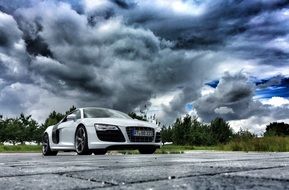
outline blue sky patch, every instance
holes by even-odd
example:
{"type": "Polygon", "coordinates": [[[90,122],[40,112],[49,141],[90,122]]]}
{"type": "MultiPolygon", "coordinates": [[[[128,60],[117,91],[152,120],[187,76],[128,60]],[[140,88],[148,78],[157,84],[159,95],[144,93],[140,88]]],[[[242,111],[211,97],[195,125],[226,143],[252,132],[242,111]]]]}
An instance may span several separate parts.
{"type": "Polygon", "coordinates": [[[215,80],[211,81],[204,84],[207,85],[211,87],[216,88],[218,86],[219,82],[219,80],[215,80]]]}

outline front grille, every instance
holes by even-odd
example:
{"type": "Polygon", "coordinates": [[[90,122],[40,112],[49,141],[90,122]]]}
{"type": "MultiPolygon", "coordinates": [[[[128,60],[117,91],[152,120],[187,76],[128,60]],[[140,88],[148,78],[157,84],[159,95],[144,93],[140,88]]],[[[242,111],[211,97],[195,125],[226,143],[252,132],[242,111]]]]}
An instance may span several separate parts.
{"type": "Polygon", "coordinates": [[[100,138],[98,139],[102,141],[115,142],[125,142],[125,139],[121,131],[119,130],[108,130],[104,131],[96,131],[97,133],[97,137],[100,138]]]}
{"type": "Polygon", "coordinates": [[[155,142],[161,142],[161,136],[160,132],[157,132],[156,135],[155,142]]]}
{"type": "Polygon", "coordinates": [[[135,130],[139,130],[152,131],[154,135],[154,129],[153,128],[145,127],[126,127],[127,134],[129,138],[130,141],[133,142],[152,142],[154,138],[154,136],[155,135],[149,137],[145,136],[133,136],[134,129],[135,130]]]}

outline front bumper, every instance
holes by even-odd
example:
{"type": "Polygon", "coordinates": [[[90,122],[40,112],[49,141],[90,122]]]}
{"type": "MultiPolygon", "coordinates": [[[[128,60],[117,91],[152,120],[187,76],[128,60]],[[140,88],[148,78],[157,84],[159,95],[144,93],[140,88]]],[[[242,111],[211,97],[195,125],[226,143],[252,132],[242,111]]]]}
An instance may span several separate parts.
{"type": "Polygon", "coordinates": [[[87,128],[88,136],[88,145],[89,149],[137,149],[141,147],[147,147],[147,146],[159,148],[161,146],[160,137],[159,139],[160,134],[159,131],[154,130],[154,136],[151,142],[133,142],[131,141],[127,131],[127,127],[119,127],[120,132],[121,132],[124,139],[122,142],[111,141],[105,140],[106,141],[100,140],[100,139],[94,127],[89,127],[91,128],[87,128]]]}

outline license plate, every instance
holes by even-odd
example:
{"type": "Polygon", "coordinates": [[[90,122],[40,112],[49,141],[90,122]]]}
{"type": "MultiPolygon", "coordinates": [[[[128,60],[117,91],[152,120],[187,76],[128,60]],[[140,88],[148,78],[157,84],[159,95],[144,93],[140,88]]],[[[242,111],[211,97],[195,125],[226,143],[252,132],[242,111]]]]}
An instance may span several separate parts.
{"type": "Polygon", "coordinates": [[[149,137],[153,136],[153,132],[152,131],[140,130],[134,130],[133,135],[134,136],[136,136],[149,137]]]}

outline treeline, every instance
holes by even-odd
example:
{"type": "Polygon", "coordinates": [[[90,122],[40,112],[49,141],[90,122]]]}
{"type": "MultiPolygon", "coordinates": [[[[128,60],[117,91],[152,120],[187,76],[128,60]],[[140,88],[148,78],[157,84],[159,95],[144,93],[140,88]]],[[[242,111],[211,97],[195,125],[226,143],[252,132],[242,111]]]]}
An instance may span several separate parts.
{"type": "MultiPolygon", "coordinates": [[[[163,127],[161,132],[162,142],[173,142],[174,144],[181,145],[210,146],[212,145],[225,144],[233,140],[237,142],[248,139],[253,139],[257,137],[255,134],[251,133],[247,130],[241,130],[235,134],[227,121],[225,121],[221,118],[216,118],[208,124],[200,122],[195,116],[194,118],[188,115],[183,118],[177,118],[173,125],[167,127],[163,127]]],[[[14,144],[29,142],[41,143],[43,133],[48,126],[56,124],[67,114],[76,109],[73,105],[69,110],[64,113],[59,113],[55,111],[51,112],[43,124],[38,124],[35,120],[31,118],[31,115],[27,116],[20,114],[20,116],[15,118],[8,118],[0,119],[0,144],[7,142],[14,144]]],[[[267,125],[264,136],[289,136],[289,124],[273,122],[267,125]]],[[[128,114],[133,118],[141,120],[147,120],[147,117],[132,112],[128,114]]]]}
{"type": "MultiPolygon", "coordinates": [[[[228,122],[225,121],[221,118],[217,118],[213,120],[208,124],[203,123],[198,121],[196,117],[192,117],[188,115],[183,118],[178,118],[172,126],[162,128],[161,135],[163,143],[168,142],[172,142],[177,145],[184,145],[207,146],[225,144],[232,141],[239,142],[257,138],[257,135],[252,133],[247,130],[241,130],[236,133],[234,133],[228,122]]],[[[262,135],[266,137],[271,136],[289,136],[289,124],[273,122],[266,126],[266,132],[262,135]]]]}
{"type": "Polygon", "coordinates": [[[63,114],[62,113],[58,113],[54,111],[50,113],[48,117],[43,124],[38,124],[35,120],[31,118],[31,115],[27,116],[23,115],[25,114],[20,114],[20,116],[15,118],[5,118],[1,120],[0,121],[0,144],[4,144],[2,143],[7,142],[14,144],[20,143],[23,144],[26,142],[33,142],[38,143],[38,144],[42,142],[42,137],[43,133],[48,126],[53,125],[57,123],[67,114],[76,109],[73,105],[70,109],[63,114]]]}
{"type": "Polygon", "coordinates": [[[213,120],[210,124],[205,124],[198,121],[196,117],[192,117],[187,115],[182,119],[180,118],[176,119],[175,123],[171,126],[167,128],[165,127],[162,128],[161,135],[163,142],[172,142],[179,145],[195,145],[199,146],[202,145],[209,146],[218,144],[222,143],[226,143],[230,141],[234,135],[230,125],[221,118],[217,118],[213,120]]]}
{"type": "Polygon", "coordinates": [[[44,131],[42,126],[39,126],[37,122],[30,117],[32,116],[24,116],[22,113],[19,117],[15,118],[10,118],[4,119],[0,121],[0,145],[4,142],[9,142],[13,144],[19,143],[24,144],[24,142],[33,142],[33,141],[38,143],[42,141],[41,140],[42,132],[44,131]]]}

